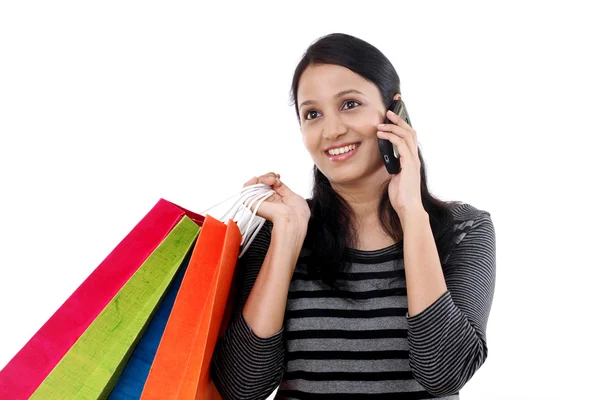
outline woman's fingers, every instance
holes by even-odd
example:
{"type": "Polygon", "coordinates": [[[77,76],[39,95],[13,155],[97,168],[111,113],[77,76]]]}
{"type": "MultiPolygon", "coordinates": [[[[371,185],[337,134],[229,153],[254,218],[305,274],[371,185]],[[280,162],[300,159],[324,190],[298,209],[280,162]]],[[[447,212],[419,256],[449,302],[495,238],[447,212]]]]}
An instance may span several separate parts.
{"type": "Polygon", "coordinates": [[[271,186],[275,186],[279,184],[280,174],[277,174],[273,172],[268,173],[260,176],[259,179],[260,182],[271,186]]]}
{"type": "Polygon", "coordinates": [[[290,189],[280,181],[280,174],[272,172],[267,173],[256,177],[254,177],[245,183],[244,187],[255,184],[260,183],[265,184],[272,187],[279,196],[283,197],[292,193],[290,189]]]}
{"type": "Polygon", "coordinates": [[[264,174],[257,177],[254,177],[245,183],[244,187],[255,184],[260,183],[268,185],[272,187],[279,196],[284,197],[289,196],[295,193],[285,185],[280,179],[281,175],[270,171],[269,173],[264,174]]]}
{"type": "Polygon", "coordinates": [[[418,155],[414,155],[412,151],[409,147],[406,140],[390,132],[378,131],[377,134],[379,138],[388,140],[397,147],[400,157],[401,161],[401,165],[404,167],[406,164],[406,160],[409,159],[416,160],[417,164],[419,162],[418,155]]]}
{"type": "Polygon", "coordinates": [[[390,124],[380,124],[376,127],[379,131],[390,132],[404,139],[413,154],[418,154],[417,142],[417,138],[416,131],[405,121],[401,117],[394,113],[389,110],[386,115],[392,123],[390,124]]]}
{"type": "Polygon", "coordinates": [[[273,186],[273,188],[277,194],[284,198],[295,194],[291,189],[278,178],[276,182],[273,186]]]}
{"type": "Polygon", "coordinates": [[[263,176],[259,177],[259,182],[270,186],[276,185],[275,184],[278,178],[274,175],[269,175],[267,176],[263,176]]]}
{"type": "Polygon", "coordinates": [[[256,184],[258,183],[258,179],[257,177],[253,177],[244,184],[243,187],[246,187],[251,185],[256,184]]]}
{"type": "MultiPolygon", "coordinates": [[[[381,138],[385,138],[379,134],[389,135],[389,137],[394,137],[399,139],[403,141],[407,146],[412,154],[416,156],[418,155],[418,151],[414,136],[410,134],[407,130],[399,127],[395,125],[385,125],[383,126],[379,125],[377,134],[381,138]]],[[[392,143],[397,144],[393,140],[392,143]]]]}
{"type": "Polygon", "coordinates": [[[269,172],[269,173],[258,176],[256,176],[252,178],[244,184],[244,187],[255,184],[260,183],[266,184],[272,186],[280,176],[280,175],[273,172],[269,172]]]}

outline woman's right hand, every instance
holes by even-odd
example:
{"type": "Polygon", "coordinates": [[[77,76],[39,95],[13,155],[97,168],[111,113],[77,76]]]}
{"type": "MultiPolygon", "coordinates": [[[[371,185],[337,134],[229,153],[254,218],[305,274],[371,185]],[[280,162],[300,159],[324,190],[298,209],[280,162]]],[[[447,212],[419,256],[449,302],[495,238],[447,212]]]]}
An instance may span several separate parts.
{"type": "Polygon", "coordinates": [[[254,177],[244,184],[244,187],[255,184],[262,183],[271,186],[275,192],[260,205],[257,214],[276,225],[283,224],[291,224],[297,228],[304,229],[307,227],[310,216],[310,210],[307,201],[287,187],[285,184],[280,181],[280,175],[272,172],[256,177],[254,177]]]}

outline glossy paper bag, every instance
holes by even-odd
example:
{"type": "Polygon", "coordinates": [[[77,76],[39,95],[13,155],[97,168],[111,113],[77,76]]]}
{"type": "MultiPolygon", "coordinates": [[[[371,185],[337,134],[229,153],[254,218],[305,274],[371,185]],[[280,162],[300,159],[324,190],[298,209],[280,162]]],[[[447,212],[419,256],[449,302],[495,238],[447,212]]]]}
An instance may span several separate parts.
{"type": "Polygon", "coordinates": [[[134,273],[165,238],[177,223],[186,215],[200,225],[204,218],[163,199],[162,198],[74,292],[0,372],[0,399],[21,400],[28,399],[94,320],[134,273]]]}

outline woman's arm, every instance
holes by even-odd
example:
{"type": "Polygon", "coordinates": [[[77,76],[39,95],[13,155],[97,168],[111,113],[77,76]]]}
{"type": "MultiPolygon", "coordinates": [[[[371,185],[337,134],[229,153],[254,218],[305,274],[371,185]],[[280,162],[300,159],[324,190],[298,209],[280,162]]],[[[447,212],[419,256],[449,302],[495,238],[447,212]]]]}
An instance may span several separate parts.
{"type": "Polygon", "coordinates": [[[495,281],[495,231],[489,213],[482,212],[469,222],[470,228],[453,250],[444,268],[442,277],[447,290],[443,290],[439,280],[442,270],[434,243],[432,249],[433,235],[424,228],[418,229],[418,222],[405,231],[405,267],[409,307],[408,316],[410,361],[414,377],[433,395],[448,395],[458,392],[487,358],[487,351],[485,331],[493,297],[495,281]]]}
{"type": "Polygon", "coordinates": [[[271,224],[267,221],[240,262],[239,268],[244,276],[241,297],[237,303],[230,323],[224,335],[217,343],[211,365],[211,377],[224,400],[265,399],[272,393],[280,382],[284,369],[283,322],[289,286],[305,234],[303,230],[284,223],[271,224]]]}

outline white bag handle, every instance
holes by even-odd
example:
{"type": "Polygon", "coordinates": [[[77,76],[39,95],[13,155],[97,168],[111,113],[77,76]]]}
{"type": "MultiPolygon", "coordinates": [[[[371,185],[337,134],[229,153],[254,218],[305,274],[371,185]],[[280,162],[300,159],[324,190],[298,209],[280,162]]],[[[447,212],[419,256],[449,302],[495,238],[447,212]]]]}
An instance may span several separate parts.
{"type": "Polygon", "coordinates": [[[266,220],[256,215],[257,212],[263,202],[272,195],[271,190],[270,190],[265,193],[259,194],[253,199],[251,203],[243,207],[242,219],[241,224],[245,223],[244,217],[249,218],[245,215],[250,212],[255,201],[259,203],[254,207],[254,211],[248,221],[246,227],[244,234],[243,233],[242,248],[239,257],[241,257],[249,247],[252,242],[264,224],[266,220]]]}
{"type": "Polygon", "coordinates": [[[227,201],[237,197],[237,199],[227,212],[219,220],[225,224],[230,218],[235,222],[242,233],[242,239],[240,252],[238,258],[241,258],[257,235],[266,221],[265,219],[257,215],[258,210],[263,201],[267,199],[275,193],[271,186],[260,183],[251,185],[245,187],[239,192],[205,210],[201,215],[206,215],[206,212],[227,201]],[[251,211],[253,207],[255,211],[251,211]]]}

